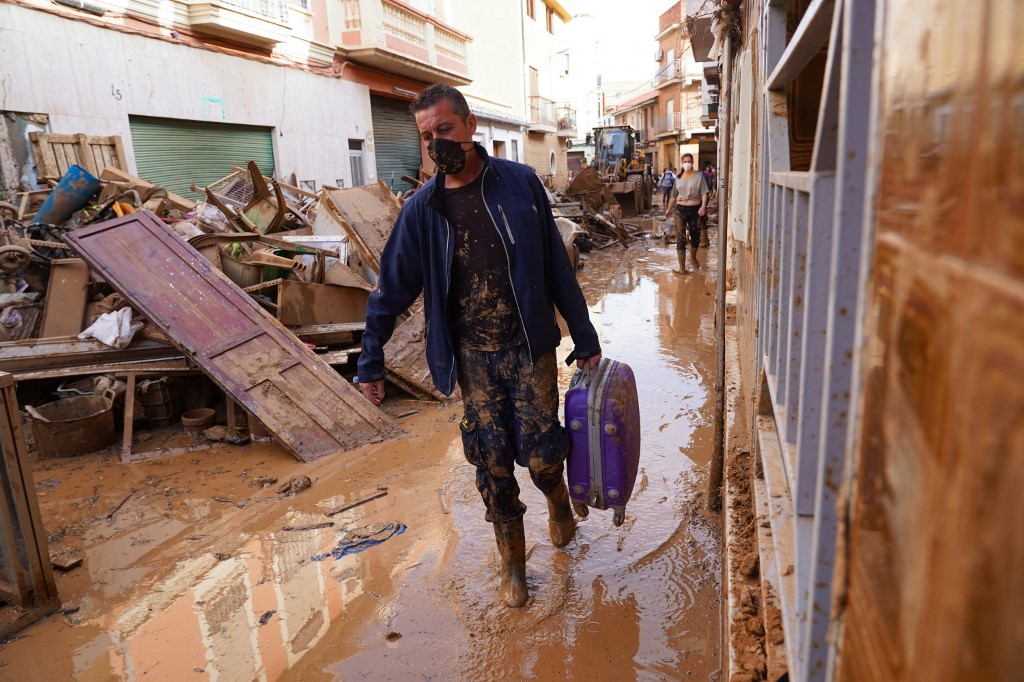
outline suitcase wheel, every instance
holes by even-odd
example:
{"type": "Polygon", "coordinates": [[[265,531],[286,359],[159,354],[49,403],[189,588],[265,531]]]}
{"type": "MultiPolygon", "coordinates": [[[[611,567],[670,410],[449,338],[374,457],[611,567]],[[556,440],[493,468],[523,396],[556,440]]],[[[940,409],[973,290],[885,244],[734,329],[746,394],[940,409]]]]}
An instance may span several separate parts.
{"type": "Polygon", "coordinates": [[[625,514],[624,510],[617,510],[619,509],[613,511],[613,525],[617,527],[622,526],[624,522],[625,518],[625,514]]]}

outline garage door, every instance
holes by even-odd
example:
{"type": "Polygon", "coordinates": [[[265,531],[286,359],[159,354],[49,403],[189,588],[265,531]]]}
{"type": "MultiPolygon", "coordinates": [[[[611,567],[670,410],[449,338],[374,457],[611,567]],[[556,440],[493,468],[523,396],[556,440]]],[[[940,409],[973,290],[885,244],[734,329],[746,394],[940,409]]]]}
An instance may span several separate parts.
{"type": "Polygon", "coordinates": [[[255,161],[265,176],[272,176],[275,167],[272,143],[272,128],[133,116],[129,120],[138,176],[187,197],[198,198],[189,188],[193,182],[199,187],[203,187],[229,174],[233,163],[243,168],[249,160],[255,161]]]}
{"type": "Polygon", "coordinates": [[[400,179],[403,174],[418,179],[421,160],[421,148],[418,131],[413,114],[408,111],[409,102],[371,95],[371,110],[374,138],[377,177],[387,183],[393,191],[404,191],[412,188],[412,185],[400,179]]]}

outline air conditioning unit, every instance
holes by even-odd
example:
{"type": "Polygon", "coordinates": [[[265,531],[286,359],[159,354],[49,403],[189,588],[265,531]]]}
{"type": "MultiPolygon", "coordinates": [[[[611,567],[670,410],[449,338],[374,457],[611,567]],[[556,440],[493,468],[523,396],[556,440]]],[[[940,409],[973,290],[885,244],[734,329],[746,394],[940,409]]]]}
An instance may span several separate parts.
{"type": "Polygon", "coordinates": [[[660,62],[664,57],[664,52],[661,48],[656,51],[655,57],[655,61],[656,61],[660,62]]]}

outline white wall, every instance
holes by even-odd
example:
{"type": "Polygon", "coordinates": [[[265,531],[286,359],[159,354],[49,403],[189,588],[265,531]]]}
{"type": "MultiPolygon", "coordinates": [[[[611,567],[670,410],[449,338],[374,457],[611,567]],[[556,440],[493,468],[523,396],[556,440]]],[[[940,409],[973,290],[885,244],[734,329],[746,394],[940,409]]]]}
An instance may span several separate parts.
{"type": "Polygon", "coordinates": [[[522,163],[524,159],[524,138],[520,126],[478,118],[477,133],[474,137],[479,143],[483,145],[489,154],[493,154],[493,141],[505,142],[505,158],[522,163]],[[516,141],[518,157],[512,158],[512,140],[516,141]]]}
{"type": "Polygon", "coordinates": [[[522,59],[522,43],[520,27],[520,0],[503,0],[499,2],[482,2],[478,0],[453,0],[452,26],[471,35],[473,39],[467,46],[467,56],[472,83],[459,89],[469,97],[474,98],[494,109],[507,109],[510,114],[523,118],[527,117],[522,59]]]}
{"type": "MultiPolygon", "coordinates": [[[[49,114],[51,132],[122,136],[133,171],[134,165],[128,116],[139,115],[273,127],[277,169],[282,176],[295,171],[298,179],[332,184],[343,178],[350,185],[348,139],[366,139],[365,149],[372,150],[369,91],[366,86],[288,68],[106,29],[7,4],[0,6],[0,110],[49,114]]],[[[376,181],[374,156],[370,150],[365,156],[367,181],[376,181]]]]}
{"type": "MultiPolygon", "coordinates": [[[[751,184],[751,133],[749,125],[736,125],[731,128],[735,133],[730,171],[731,177],[726,176],[726,181],[730,184],[729,193],[730,197],[729,216],[730,220],[729,233],[733,239],[745,243],[749,241],[749,215],[751,184]]],[[[739,114],[746,115],[751,111],[753,91],[752,74],[752,50],[745,50],[739,65],[739,114]]],[[[737,119],[730,110],[728,116],[733,120],[737,119]]],[[[729,121],[720,120],[720,125],[729,125],[729,121]]]]}

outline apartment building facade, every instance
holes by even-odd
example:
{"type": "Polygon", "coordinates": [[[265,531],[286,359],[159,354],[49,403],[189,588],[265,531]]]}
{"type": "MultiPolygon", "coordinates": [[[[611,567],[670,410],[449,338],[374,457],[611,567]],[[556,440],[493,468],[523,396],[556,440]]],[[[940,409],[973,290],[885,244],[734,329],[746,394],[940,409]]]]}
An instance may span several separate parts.
{"type": "Polygon", "coordinates": [[[396,189],[404,189],[397,177],[417,174],[421,157],[418,136],[406,106],[426,83],[441,81],[461,86],[469,82],[468,35],[444,23],[429,7],[420,8],[394,0],[216,0],[206,3],[95,2],[76,7],[32,0],[0,4],[0,59],[26,67],[8,70],[0,101],[5,123],[0,128],[0,180],[7,196],[35,184],[28,133],[41,132],[121,137],[130,170],[187,195],[190,183],[204,184],[229,173],[231,164],[255,159],[265,173],[294,177],[306,189],[316,189],[323,185],[350,186],[384,179],[396,189]]]}
{"type": "Polygon", "coordinates": [[[681,154],[691,153],[701,168],[705,162],[717,163],[717,146],[715,140],[715,119],[717,115],[717,104],[706,108],[704,100],[713,89],[705,80],[705,71],[713,80],[718,64],[696,61],[690,34],[691,28],[687,18],[701,12],[702,7],[686,0],[677,0],[659,16],[656,55],[657,66],[652,85],[657,95],[658,118],[655,125],[656,154],[661,166],[679,166],[681,154]]]}

